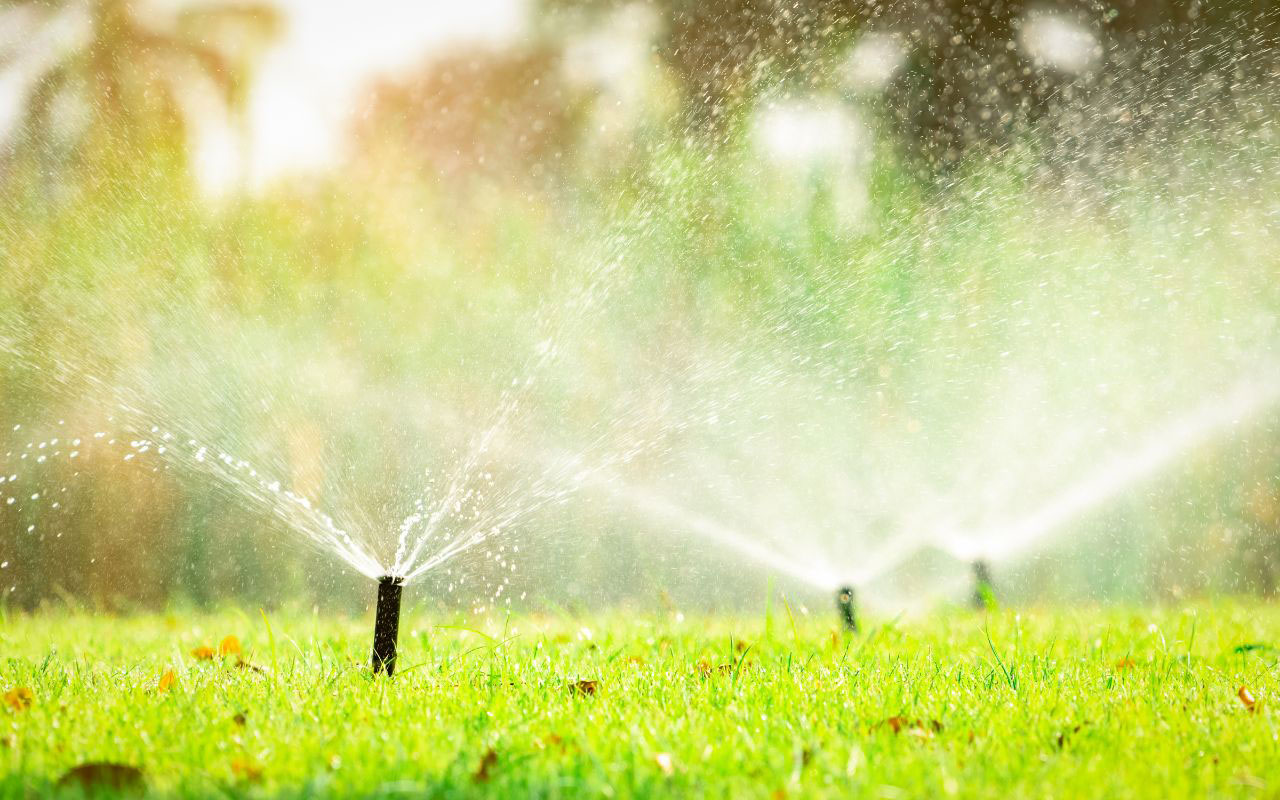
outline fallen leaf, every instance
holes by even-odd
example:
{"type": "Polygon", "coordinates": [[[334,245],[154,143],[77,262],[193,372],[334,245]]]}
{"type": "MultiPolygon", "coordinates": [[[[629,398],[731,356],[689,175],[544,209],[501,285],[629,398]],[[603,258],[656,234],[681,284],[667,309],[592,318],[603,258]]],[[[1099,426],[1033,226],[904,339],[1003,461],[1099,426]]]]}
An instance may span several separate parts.
{"type": "Polygon", "coordinates": [[[191,655],[198,660],[211,660],[215,657],[216,653],[213,648],[206,646],[200,646],[195,648],[191,651],[191,655]]]}
{"type": "Polygon", "coordinates": [[[565,750],[562,737],[554,733],[546,735],[545,739],[541,738],[536,738],[533,743],[540,749],[545,749],[549,746],[560,746],[561,750],[565,750]]]}
{"type": "Polygon", "coordinates": [[[238,712],[232,717],[232,721],[239,726],[245,726],[247,719],[245,712],[238,712]]]}
{"type": "Polygon", "coordinates": [[[1136,664],[1134,660],[1126,657],[1117,661],[1114,666],[1118,670],[1129,670],[1135,668],[1136,664]]]}
{"type": "Polygon", "coordinates": [[[79,787],[84,794],[88,795],[100,791],[123,792],[141,792],[144,787],[144,777],[141,770],[131,765],[107,762],[88,762],[69,769],[57,782],[57,786],[61,788],[79,787]]]}
{"type": "Polygon", "coordinates": [[[593,696],[597,693],[598,685],[598,680],[580,680],[570,685],[574,692],[584,695],[593,696]]]}
{"type": "Polygon", "coordinates": [[[157,691],[163,693],[169,691],[171,687],[175,684],[177,679],[174,671],[171,669],[163,673],[158,682],[157,691]]]}
{"type": "Polygon", "coordinates": [[[1257,707],[1256,702],[1250,691],[1245,686],[1241,686],[1238,690],[1237,695],[1240,701],[1250,713],[1254,713],[1257,707]]]}
{"type": "Polygon", "coordinates": [[[735,640],[735,650],[738,652],[742,652],[747,649],[751,645],[749,643],[743,640],[735,640]]]}
{"type": "Polygon", "coordinates": [[[237,669],[247,669],[260,674],[265,674],[267,670],[242,658],[237,658],[235,665],[237,669]]]}
{"type": "Polygon", "coordinates": [[[1057,747],[1061,749],[1064,747],[1070,735],[1077,733],[1082,729],[1083,724],[1077,724],[1069,731],[1064,731],[1059,733],[1056,738],[1057,747]]]}
{"type": "Polygon", "coordinates": [[[901,716],[892,716],[872,727],[874,728],[889,727],[893,733],[898,734],[904,731],[908,734],[922,738],[931,738],[934,734],[942,731],[943,725],[939,720],[930,720],[927,727],[921,719],[911,719],[901,716]]]}
{"type": "Polygon", "coordinates": [[[655,755],[655,760],[665,776],[671,776],[674,771],[672,756],[668,753],[659,753],[655,755]]]}
{"type": "Polygon", "coordinates": [[[485,783],[489,781],[491,777],[491,770],[496,764],[498,760],[498,756],[495,749],[490,748],[485,753],[472,777],[474,782],[481,783],[485,783]]]}
{"type": "Polygon", "coordinates": [[[15,711],[22,711],[31,707],[34,699],[34,694],[30,688],[23,686],[12,688],[3,697],[5,705],[15,711]]]}
{"type": "Polygon", "coordinates": [[[250,761],[241,759],[233,759],[230,765],[232,772],[240,779],[253,782],[259,781],[262,777],[263,773],[262,767],[250,761]]]}
{"type": "Polygon", "coordinates": [[[227,635],[220,644],[218,651],[220,656],[235,655],[239,655],[242,651],[241,645],[239,639],[233,635],[227,635]]]}
{"type": "Polygon", "coordinates": [[[709,676],[714,673],[725,675],[732,674],[736,665],[729,663],[725,663],[713,665],[708,659],[704,658],[696,664],[698,672],[704,677],[709,676]]]}

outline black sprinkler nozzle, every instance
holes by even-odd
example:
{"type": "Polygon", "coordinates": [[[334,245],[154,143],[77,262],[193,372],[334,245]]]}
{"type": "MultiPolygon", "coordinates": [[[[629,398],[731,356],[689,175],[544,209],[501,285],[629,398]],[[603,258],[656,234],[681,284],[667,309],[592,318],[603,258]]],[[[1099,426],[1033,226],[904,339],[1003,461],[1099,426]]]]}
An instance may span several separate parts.
{"type": "Polygon", "coordinates": [[[397,656],[397,645],[403,578],[394,576],[384,576],[379,579],[372,660],[372,667],[375,675],[384,670],[388,676],[393,674],[397,656]]]}
{"type": "Polygon", "coordinates": [[[978,559],[972,563],[972,568],[974,580],[974,590],[972,598],[972,605],[977,610],[989,610],[995,607],[994,586],[989,565],[985,560],[978,559]]]}
{"type": "Polygon", "coordinates": [[[838,591],[836,597],[836,604],[845,628],[848,632],[855,633],[859,631],[856,613],[856,597],[854,588],[850,586],[843,586],[838,591]]]}

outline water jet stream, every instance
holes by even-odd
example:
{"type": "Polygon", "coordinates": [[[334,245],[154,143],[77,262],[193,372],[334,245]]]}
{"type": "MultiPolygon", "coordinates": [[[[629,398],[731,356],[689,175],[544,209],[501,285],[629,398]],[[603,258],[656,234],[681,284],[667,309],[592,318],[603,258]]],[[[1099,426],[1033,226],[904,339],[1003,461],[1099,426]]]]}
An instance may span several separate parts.
{"type": "Polygon", "coordinates": [[[1273,366],[1259,371],[1262,377],[1241,381],[1225,395],[1207,402],[1150,435],[1136,450],[1111,460],[1028,515],[1007,522],[981,526],[982,530],[995,531],[993,535],[965,540],[937,541],[938,545],[956,557],[964,559],[980,558],[1006,560],[1024,551],[1043,538],[1116,496],[1129,487],[1155,476],[1181,456],[1208,443],[1218,434],[1245,424],[1280,403],[1280,367],[1273,366]]]}

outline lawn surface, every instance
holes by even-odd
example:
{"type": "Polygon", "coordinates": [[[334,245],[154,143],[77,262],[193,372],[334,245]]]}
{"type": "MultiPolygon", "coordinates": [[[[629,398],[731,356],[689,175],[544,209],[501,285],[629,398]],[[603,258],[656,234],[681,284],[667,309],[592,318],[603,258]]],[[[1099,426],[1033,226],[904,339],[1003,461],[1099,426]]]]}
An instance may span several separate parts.
{"type": "MultiPolygon", "coordinates": [[[[436,626],[407,608],[399,673],[373,680],[366,665],[371,621],[241,613],[117,618],[54,613],[6,616],[0,626],[0,796],[43,797],[75,766],[100,760],[140,767],[145,789],[158,796],[410,796],[1001,797],[1274,796],[1280,789],[1279,609],[1231,604],[1157,611],[949,612],[919,621],[873,622],[861,636],[842,636],[828,617],[731,619],[521,618],[474,623],[476,631],[436,626]]],[[[132,778],[119,772],[88,774],[79,786],[98,787],[132,778]]]]}

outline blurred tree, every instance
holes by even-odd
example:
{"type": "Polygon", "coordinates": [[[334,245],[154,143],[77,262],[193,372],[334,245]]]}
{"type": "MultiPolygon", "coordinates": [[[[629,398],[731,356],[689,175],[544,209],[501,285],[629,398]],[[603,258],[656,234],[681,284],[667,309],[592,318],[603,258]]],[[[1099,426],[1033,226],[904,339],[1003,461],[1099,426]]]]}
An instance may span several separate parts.
{"type": "MultiPolygon", "coordinates": [[[[891,0],[887,2],[836,0],[651,0],[664,24],[654,47],[678,77],[687,126],[720,139],[730,129],[738,111],[748,109],[762,92],[775,87],[804,92],[838,81],[838,66],[859,34],[868,29],[895,34],[904,46],[907,64],[885,91],[884,104],[906,150],[922,157],[931,169],[956,162],[967,152],[1005,145],[1010,133],[1083,90],[1105,83],[1119,102],[1130,101],[1135,115],[1149,111],[1156,87],[1171,88],[1212,72],[1221,73],[1224,92],[1243,78],[1242,70],[1265,76],[1273,69],[1280,19],[1271,0],[1242,0],[1212,4],[1152,0],[1027,2],[1023,0],[891,0]],[[1036,14],[1064,23],[1048,30],[1050,47],[1095,47],[1096,72],[1049,63],[1026,42],[1024,25],[1036,14]]],[[[625,4],[619,0],[543,0],[547,11],[561,15],[598,14],[625,4]]]]}
{"type": "MultiPolygon", "coordinates": [[[[685,120],[689,129],[717,133],[725,131],[739,108],[749,104],[762,89],[794,74],[803,84],[822,79],[821,70],[813,70],[814,63],[879,14],[878,5],[857,0],[797,0],[791,3],[772,0],[657,0],[644,4],[655,9],[662,24],[653,47],[671,68],[680,86],[685,120]]],[[[631,3],[614,0],[544,0],[548,10],[555,16],[596,15],[631,3]]]]}
{"type": "Polygon", "coordinates": [[[110,179],[114,174],[107,164],[156,169],[163,173],[185,174],[187,125],[201,102],[214,98],[233,119],[243,120],[249,78],[254,62],[281,27],[281,16],[270,6],[253,3],[188,6],[165,18],[128,0],[93,0],[89,2],[9,2],[4,10],[13,35],[0,48],[0,70],[13,71],[26,78],[30,89],[9,149],[11,175],[27,163],[49,190],[57,177],[72,177],[73,181],[110,179]]]}
{"type": "MultiPolygon", "coordinates": [[[[909,150],[924,157],[931,168],[955,163],[966,153],[1005,146],[1013,133],[1071,106],[1077,96],[1105,92],[1105,101],[1115,107],[1115,115],[1092,124],[1070,113],[1055,121],[1062,136],[1090,137],[1098,145],[1133,135],[1144,117],[1168,118],[1169,103],[1209,75],[1219,75],[1225,92],[1245,77],[1243,69],[1264,75],[1280,21],[1269,0],[1239,0],[1211,5],[1155,0],[1026,2],[1022,0],[929,0],[922,2],[885,4],[876,26],[905,34],[908,65],[887,90],[885,102],[909,150]],[[1240,58],[1245,49],[1257,50],[1258,59],[1240,58]]],[[[1214,98],[1200,97],[1201,106],[1214,98]]]]}
{"type": "Polygon", "coordinates": [[[502,51],[459,52],[433,60],[415,74],[376,86],[356,132],[365,156],[384,156],[398,174],[410,163],[420,175],[449,179],[478,174],[496,176],[512,182],[528,177],[536,181],[552,176],[569,157],[583,120],[585,95],[567,84],[559,70],[559,51],[543,44],[502,51]]]}

